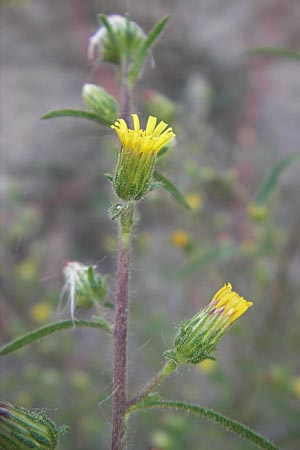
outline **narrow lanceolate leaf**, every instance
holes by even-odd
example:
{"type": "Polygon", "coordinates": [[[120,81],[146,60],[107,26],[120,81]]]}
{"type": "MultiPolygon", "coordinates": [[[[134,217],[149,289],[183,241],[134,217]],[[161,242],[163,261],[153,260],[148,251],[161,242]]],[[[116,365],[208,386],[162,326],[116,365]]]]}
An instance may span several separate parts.
{"type": "Polygon", "coordinates": [[[112,332],[112,328],[110,324],[103,318],[97,317],[97,320],[92,321],[76,320],[67,320],[49,324],[42,327],[31,332],[29,332],[14,340],[6,344],[0,348],[0,356],[6,354],[11,353],[25,346],[57,332],[65,330],[69,328],[80,327],[86,327],[91,328],[100,329],[107,332],[112,332]]]}
{"type": "Polygon", "coordinates": [[[273,57],[280,57],[299,60],[300,62],[300,53],[299,51],[295,51],[287,48],[273,47],[261,47],[257,48],[253,48],[247,51],[247,54],[256,56],[256,55],[260,56],[273,57]]]}
{"type": "Polygon", "coordinates": [[[181,280],[191,275],[202,266],[206,265],[215,261],[223,261],[228,259],[232,257],[238,250],[237,246],[231,243],[223,243],[218,245],[207,250],[202,251],[195,256],[189,261],[178,271],[171,277],[176,280],[181,280]]]}
{"type": "Polygon", "coordinates": [[[189,210],[191,210],[191,209],[185,197],[171,181],[159,172],[155,170],[153,176],[155,180],[161,183],[162,187],[168,191],[173,197],[176,201],[184,207],[189,210]]]}
{"type": "Polygon", "coordinates": [[[166,16],[157,22],[141,46],[134,62],[129,69],[128,82],[132,85],[134,81],[138,78],[150,48],[162,32],[170,17],[166,16]]]}
{"type": "Polygon", "coordinates": [[[295,161],[300,158],[300,154],[296,155],[285,156],[272,168],[270,172],[262,182],[254,199],[254,203],[258,205],[264,203],[277,186],[279,178],[283,171],[288,167],[295,161]]]}
{"type": "Polygon", "coordinates": [[[99,123],[103,125],[110,125],[111,123],[106,121],[105,119],[96,114],[91,112],[73,109],[59,109],[57,110],[52,110],[48,112],[41,117],[42,120],[44,120],[63,117],[71,117],[85,119],[93,121],[99,123]]]}
{"type": "Polygon", "coordinates": [[[197,405],[174,401],[159,400],[151,399],[141,402],[130,407],[129,412],[134,412],[139,410],[154,409],[171,409],[186,413],[193,414],[200,417],[203,417],[212,422],[235,434],[262,449],[273,450],[279,450],[279,447],[250,428],[213,410],[197,405]]]}

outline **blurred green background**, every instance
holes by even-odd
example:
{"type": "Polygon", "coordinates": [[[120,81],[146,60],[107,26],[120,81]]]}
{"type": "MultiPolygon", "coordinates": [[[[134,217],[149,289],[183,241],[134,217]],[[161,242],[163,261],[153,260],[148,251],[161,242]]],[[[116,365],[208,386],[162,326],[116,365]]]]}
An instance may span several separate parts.
{"type": "MultiPolygon", "coordinates": [[[[1,345],[30,329],[70,315],[66,300],[59,309],[64,260],[77,260],[87,264],[97,264],[101,274],[110,274],[110,299],[114,299],[116,262],[116,225],[107,218],[107,209],[113,199],[109,184],[101,174],[113,171],[118,141],[107,128],[74,119],[61,119],[42,123],[38,118],[49,109],[67,107],[82,108],[81,89],[85,82],[98,83],[118,97],[118,90],[112,66],[87,62],[88,39],[97,29],[96,14],[128,13],[147,33],[164,14],[171,14],[170,24],[154,49],[155,68],[148,64],[135,92],[135,108],[144,118],[151,113],[171,123],[177,135],[177,145],[163,163],[163,171],[186,195],[193,212],[188,212],[165,192],[155,191],[140,206],[131,279],[131,315],[129,335],[129,374],[131,391],[160,368],[163,350],[171,348],[176,324],[197,312],[225,282],[231,282],[235,290],[255,304],[218,346],[218,362],[183,368],[166,382],[161,391],[166,397],[201,403],[246,423],[288,450],[300,449],[300,296],[300,186],[299,182],[300,102],[300,59],[283,56],[253,56],[246,52],[249,48],[274,46],[300,50],[299,22],[300,6],[297,0],[248,1],[244,0],[152,0],[105,1],[97,0],[1,0],[1,200],[0,335],[1,345]],[[166,95],[171,103],[162,109],[160,94],[166,95]]],[[[109,449],[112,360],[111,338],[92,330],[74,330],[48,339],[0,360],[0,398],[25,407],[45,408],[57,424],[70,424],[71,430],[61,441],[59,450],[109,449]]],[[[168,450],[192,449],[250,450],[250,445],[204,421],[172,413],[148,412],[132,418],[128,448],[168,450]]],[[[78,317],[89,317],[91,312],[79,313],[78,317]]]]}

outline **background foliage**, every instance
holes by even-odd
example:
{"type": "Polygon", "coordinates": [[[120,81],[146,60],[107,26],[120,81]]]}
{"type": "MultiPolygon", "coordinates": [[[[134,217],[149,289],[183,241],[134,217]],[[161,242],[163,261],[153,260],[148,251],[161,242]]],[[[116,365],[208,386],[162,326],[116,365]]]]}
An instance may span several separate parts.
{"type": "MultiPolygon", "coordinates": [[[[219,1],[153,2],[150,11],[145,1],[127,1],[126,10],[148,32],[159,17],[171,13],[171,21],[163,38],[154,51],[156,69],[148,67],[135,99],[138,111],[146,115],[150,113],[170,122],[178,137],[177,145],[168,158],[164,171],[187,195],[192,211],[188,212],[166,193],[153,192],[141,206],[132,282],[133,295],[129,358],[131,383],[134,387],[158,369],[163,350],[170,348],[175,326],[181,320],[192,316],[224,282],[231,281],[235,289],[255,304],[250,312],[219,345],[218,362],[183,368],[162,387],[169,399],[180,393],[185,400],[210,406],[250,425],[288,450],[298,449],[300,444],[299,275],[300,256],[299,163],[299,63],[295,56],[276,52],[249,54],[248,49],[256,47],[279,47],[299,51],[299,34],[296,26],[299,9],[297,2],[272,0],[267,2],[219,1]],[[157,92],[166,94],[171,101],[162,108],[157,92]]],[[[116,157],[116,139],[99,125],[73,119],[61,119],[47,123],[37,120],[45,111],[66,105],[77,109],[81,104],[80,94],[83,83],[91,81],[104,85],[113,95],[118,95],[109,65],[88,65],[86,57],[87,38],[96,30],[95,13],[125,13],[122,2],[24,0],[5,2],[2,18],[3,75],[1,80],[5,105],[2,115],[1,253],[0,325],[2,344],[18,335],[56,318],[69,318],[68,306],[58,308],[64,260],[76,260],[98,265],[102,274],[114,272],[116,263],[115,234],[106,213],[111,200],[110,186],[101,174],[112,169],[116,157]]],[[[97,448],[101,436],[103,449],[108,447],[109,435],[112,358],[110,338],[85,329],[59,335],[0,361],[1,399],[27,407],[47,407],[56,422],[69,424],[73,430],[62,439],[61,449],[97,448]]],[[[217,448],[247,450],[250,446],[204,422],[171,413],[149,412],[136,418],[130,438],[133,448],[156,448],[164,450],[217,448]]],[[[114,293],[114,283],[111,276],[111,299],[114,293]]]]}

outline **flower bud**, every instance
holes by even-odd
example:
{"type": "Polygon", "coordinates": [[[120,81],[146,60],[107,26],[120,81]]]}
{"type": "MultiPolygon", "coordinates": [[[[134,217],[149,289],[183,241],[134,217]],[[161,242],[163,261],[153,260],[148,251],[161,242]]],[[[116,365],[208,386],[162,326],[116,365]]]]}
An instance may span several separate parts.
{"type": "Polygon", "coordinates": [[[119,153],[117,165],[113,181],[114,188],[117,195],[124,201],[136,201],[140,199],[150,191],[152,186],[152,177],[157,155],[161,148],[171,140],[175,135],[165,122],[161,122],[156,126],[157,118],[149,116],[145,130],[141,129],[138,114],[132,114],[134,129],[129,129],[125,121],[121,118],[111,126],[117,133],[121,142],[121,148],[119,153]]]}
{"type": "Polygon", "coordinates": [[[218,342],[233,322],[247,310],[253,303],[248,301],[232,290],[232,286],[229,282],[217,292],[206,308],[205,308],[190,320],[183,322],[177,332],[174,339],[174,350],[165,352],[165,356],[175,360],[178,364],[185,363],[197,364],[203,360],[211,358],[210,354],[215,350],[218,342]]]}
{"type": "Polygon", "coordinates": [[[99,86],[91,84],[86,84],[83,86],[82,95],[83,99],[88,109],[92,112],[98,115],[102,120],[108,124],[115,122],[118,116],[118,108],[117,104],[115,100],[112,96],[107,93],[107,91],[99,86]]]}
{"type": "Polygon", "coordinates": [[[143,30],[134,22],[120,15],[111,15],[106,18],[107,26],[102,25],[90,39],[88,52],[89,60],[94,57],[95,49],[98,52],[102,61],[110,62],[119,65],[125,57],[129,62],[134,60],[142,43],[146,40],[146,36],[143,30]]]}
{"type": "Polygon", "coordinates": [[[34,449],[39,450],[53,450],[57,448],[58,440],[59,436],[65,433],[68,429],[68,427],[64,426],[57,428],[55,424],[47,417],[44,410],[37,413],[24,408],[14,406],[8,403],[0,402],[0,447],[4,450],[30,450],[34,449]]]}
{"type": "Polygon", "coordinates": [[[107,286],[106,277],[98,274],[95,271],[96,266],[84,266],[83,264],[73,261],[67,263],[63,271],[65,278],[65,282],[64,291],[69,293],[71,313],[73,318],[75,308],[79,308],[88,309],[103,299],[107,293],[107,286]]]}

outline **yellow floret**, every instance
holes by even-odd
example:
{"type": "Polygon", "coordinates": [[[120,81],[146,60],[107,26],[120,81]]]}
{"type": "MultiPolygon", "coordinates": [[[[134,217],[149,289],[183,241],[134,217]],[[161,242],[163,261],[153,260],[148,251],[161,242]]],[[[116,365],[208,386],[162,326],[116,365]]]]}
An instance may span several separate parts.
{"type": "Polygon", "coordinates": [[[156,155],[162,147],[168,142],[175,137],[172,128],[162,121],[157,126],[157,117],[149,116],[145,130],[141,129],[138,114],[132,114],[133,122],[133,129],[129,129],[124,119],[118,119],[111,127],[118,135],[121,142],[123,151],[137,152],[138,154],[143,153],[151,152],[156,155]]]}
{"type": "Polygon", "coordinates": [[[232,285],[229,283],[223,286],[215,295],[212,302],[215,302],[215,309],[222,309],[222,314],[226,315],[230,317],[229,324],[233,322],[245,312],[248,311],[246,310],[254,304],[246,300],[236,292],[232,290],[232,285]]]}

